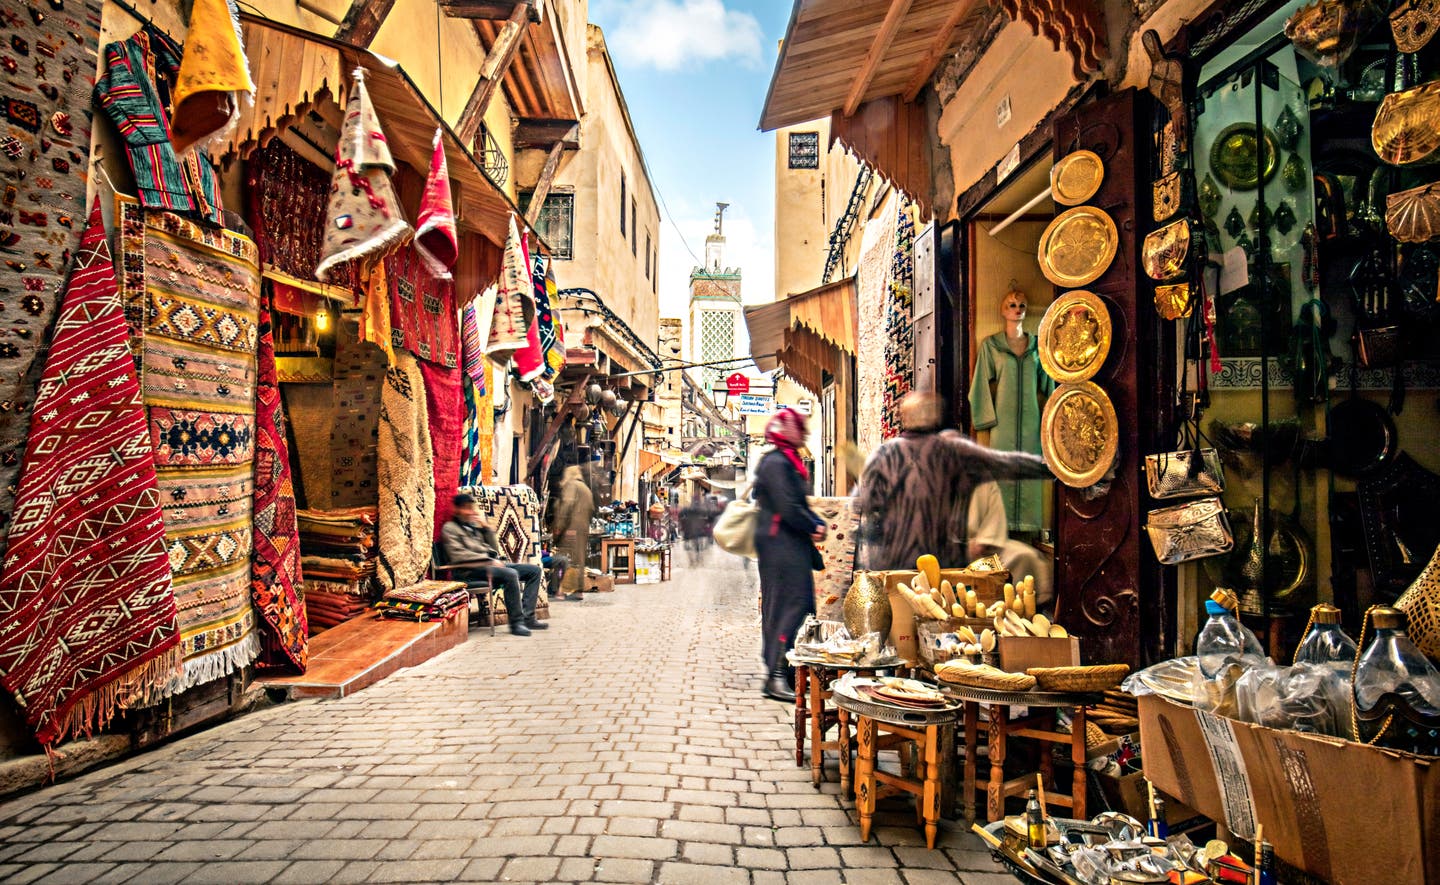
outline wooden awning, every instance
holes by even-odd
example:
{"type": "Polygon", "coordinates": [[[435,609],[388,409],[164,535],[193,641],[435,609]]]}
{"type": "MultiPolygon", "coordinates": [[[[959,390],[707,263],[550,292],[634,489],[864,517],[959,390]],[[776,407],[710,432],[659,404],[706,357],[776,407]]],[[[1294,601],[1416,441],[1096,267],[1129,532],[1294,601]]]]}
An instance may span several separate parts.
{"type": "Polygon", "coordinates": [[[769,130],[827,117],[838,112],[843,117],[853,116],[864,102],[895,96],[912,103],[942,58],[962,39],[981,4],[973,0],[796,0],[762,113],[760,129],[769,130]]]}
{"type": "MultiPolygon", "coordinates": [[[[552,0],[543,0],[541,21],[528,27],[512,62],[507,68],[501,85],[516,118],[574,122],[583,116],[582,100],[571,65],[556,5],[552,0]]],[[[505,16],[500,14],[497,18],[473,18],[473,25],[484,49],[489,51],[504,24],[505,16]]],[[[447,13],[464,6],[464,1],[447,3],[447,13]]]]}
{"type": "Polygon", "coordinates": [[[787,375],[815,394],[823,387],[823,373],[838,375],[841,361],[856,354],[858,333],[857,292],[853,276],[768,304],[745,308],[745,318],[751,342],[751,356],[763,372],[783,367],[787,375]]]}
{"type": "MultiPolygon", "coordinates": [[[[518,208],[489,178],[399,65],[372,52],[299,29],[241,13],[241,19],[247,53],[257,88],[254,103],[243,109],[238,125],[227,141],[214,149],[223,160],[243,159],[262,144],[322,104],[326,96],[343,109],[353,69],[363,68],[366,84],[395,159],[410,166],[422,176],[428,172],[435,128],[441,127],[458,224],[501,246],[505,241],[510,213],[520,216],[518,208]]],[[[316,146],[333,152],[334,144],[316,146]]]]}

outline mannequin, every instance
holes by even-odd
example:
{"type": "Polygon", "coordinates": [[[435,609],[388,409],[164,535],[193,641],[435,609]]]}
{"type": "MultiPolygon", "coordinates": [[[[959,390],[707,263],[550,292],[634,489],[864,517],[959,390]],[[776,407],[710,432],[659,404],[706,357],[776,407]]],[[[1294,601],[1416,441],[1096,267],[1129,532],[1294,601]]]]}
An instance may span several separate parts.
{"type": "MultiPolygon", "coordinates": [[[[1037,338],[1024,330],[1023,324],[1028,312],[1028,299],[1024,292],[1013,288],[999,300],[1004,329],[982,340],[979,344],[970,392],[970,403],[973,426],[976,431],[990,430],[990,448],[1040,454],[1041,393],[1047,395],[1054,390],[1054,382],[1040,367],[1037,338]]],[[[1000,481],[1009,531],[1013,533],[1038,533],[1043,527],[1043,481],[1000,481]]]]}

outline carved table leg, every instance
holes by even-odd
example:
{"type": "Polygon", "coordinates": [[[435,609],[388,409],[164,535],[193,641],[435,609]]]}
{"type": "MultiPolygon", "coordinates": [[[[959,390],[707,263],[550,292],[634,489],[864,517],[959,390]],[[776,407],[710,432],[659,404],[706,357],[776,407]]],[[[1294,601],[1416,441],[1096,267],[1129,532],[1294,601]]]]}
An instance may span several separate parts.
{"type": "Polygon", "coordinates": [[[794,726],[797,767],[803,767],[805,763],[805,743],[807,730],[809,726],[807,709],[809,668],[804,664],[795,666],[795,722],[794,726]]]}
{"type": "Polygon", "coordinates": [[[939,750],[941,725],[926,726],[923,753],[924,780],[922,801],[927,847],[934,850],[940,814],[940,777],[939,750]]]}
{"type": "Polygon", "coordinates": [[[876,762],[876,722],[868,716],[860,715],[857,722],[857,737],[858,749],[856,771],[856,786],[857,808],[860,819],[860,831],[863,843],[869,839],[876,802],[875,766],[876,762]]]}
{"type": "Polygon", "coordinates": [[[989,740],[988,749],[991,765],[989,782],[987,788],[987,816],[989,823],[1003,819],[1004,798],[1002,794],[1004,779],[1004,771],[1003,767],[1006,751],[1006,731],[1008,723],[1008,707],[1001,705],[989,705],[989,740]]]}
{"type": "Polygon", "coordinates": [[[811,672],[810,683],[809,721],[810,729],[810,750],[812,773],[812,784],[818,788],[823,779],[824,752],[822,748],[825,726],[824,684],[831,674],[825,670],[817,668],[811,672]]]}
{"type": "Polygon", "coordinates": [[[849,714],[843,707],[838,709],[837,739],[839,746],[839,759],[841,791],[842,796],[849,795],[852,788],[851,741],[849,714]]]}
{"type": "Polygon", "coordinates": [[[962,806],[967,823],[974,823],[976,816],[975,798],[977,770],[979,711],[978,703],[966,701],[964,706],[965,752],[962,797],[962,806]]]}
{"type": "Polygon", "coordinates": [[[1073,803],[1071,817],[1080,820],[1086,820],[1086,795],[1087,783],[1085,774],[1087,750],[1085,737],[1087,716],[1085,707],[1079,706],[1073,709],[1071,749],[1073,767],[1072,798],[1073,803]]]}
{"type": "MultiPolygon", "coordinates": [[[[1058,791],[1059,788],[1054,779],[1054,753],[1055,745],[1047,741],[1037,741],[1036,745],[1040,754],[1039,763],[1039,771],[1046,791],[1058,791]]],[[[1054,718],[1049,727],[1055,732],[1059,734],[1059,708],[1054,708],[1054,718]]],[[[1048,809],[1042,807],[1042,814],[1049,814],[1048,809]]],[[[1046,792],[1047,797],[1050,792],[1046,792]]]]}

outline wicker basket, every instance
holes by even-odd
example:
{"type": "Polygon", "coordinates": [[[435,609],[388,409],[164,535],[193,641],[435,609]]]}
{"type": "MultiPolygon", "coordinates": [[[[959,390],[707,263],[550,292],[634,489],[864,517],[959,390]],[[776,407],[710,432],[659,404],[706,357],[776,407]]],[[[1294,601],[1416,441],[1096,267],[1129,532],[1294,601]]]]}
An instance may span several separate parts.
{"type": "Polygon", "coordinates": [[[1093,692],[1105,690],[1119,684],[1129,672],[1129,666],[1124,664],[1101,665],[1043,668],[1028,668],[1025,673],[1035,678],[1039,687],[1045,691],[1068,692],[1093,692]]]}
{"type": "Polygon", "coordinates": [[[1027,691],[1035,687],[1036,681],[1033,677],[1025,674],[1009,673],[993,668],[952,668],[940,667],[935,670],[939,681],[999,691],[1012,692],[1027,691]]]}

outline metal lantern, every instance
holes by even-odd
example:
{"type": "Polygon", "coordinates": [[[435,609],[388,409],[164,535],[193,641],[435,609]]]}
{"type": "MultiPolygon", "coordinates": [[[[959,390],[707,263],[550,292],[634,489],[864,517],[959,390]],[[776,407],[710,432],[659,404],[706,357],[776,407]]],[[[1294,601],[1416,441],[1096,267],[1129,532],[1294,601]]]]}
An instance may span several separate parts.
{"type": "Polygon", "coordinates": [[[587,388],[585,398],[587,403],[594,404],[600,401],[603,393],[602,387],[597,383],[593,383],[587,388]]]}
{"type": "Polygon", "coordinates": [[[600,393],[600,402],[602,406],[608,410],[613,409],[617,401],[617,396],[615,392],[607,389],[600,393]]]}

